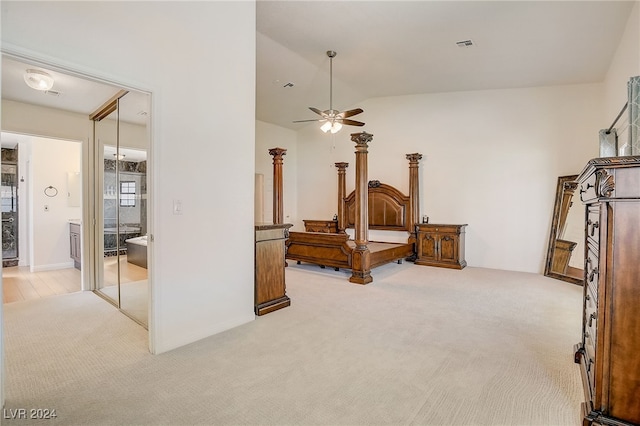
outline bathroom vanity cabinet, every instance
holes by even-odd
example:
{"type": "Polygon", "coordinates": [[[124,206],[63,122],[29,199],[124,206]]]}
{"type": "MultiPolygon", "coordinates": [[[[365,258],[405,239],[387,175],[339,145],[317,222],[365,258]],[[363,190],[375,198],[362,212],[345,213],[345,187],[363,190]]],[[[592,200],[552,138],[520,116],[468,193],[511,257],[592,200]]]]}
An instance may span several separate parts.
{"type": "Polygon", "coordinates": [[[70,222],[69,225],[70,251],[70,256],[74,262],[74,267],[77,269],[81,269],[81,224],[74,222],[70,222]]]}

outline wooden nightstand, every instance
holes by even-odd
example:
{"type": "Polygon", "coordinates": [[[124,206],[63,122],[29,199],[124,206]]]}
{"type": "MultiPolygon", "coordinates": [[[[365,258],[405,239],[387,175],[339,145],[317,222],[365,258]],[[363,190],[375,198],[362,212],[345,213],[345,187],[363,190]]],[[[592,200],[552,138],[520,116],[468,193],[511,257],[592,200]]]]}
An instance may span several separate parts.
{"type": "Polygon", "coordinates": [[[286,294],[285,273],[285,242],[288,235],[288,230],[293,224],[255,224],[255,314],[259,316],[289,306],[291,301],[286,294]]]}
{"type": "Polygon", "coordinates": [[[464,237],[466,224],[460,225],[436,224],[416,224],[417,242],[416,241],[417,257],[415,264],[421,265],[443,267],[457,269],[461,269],[466,266],[464,237]]]}

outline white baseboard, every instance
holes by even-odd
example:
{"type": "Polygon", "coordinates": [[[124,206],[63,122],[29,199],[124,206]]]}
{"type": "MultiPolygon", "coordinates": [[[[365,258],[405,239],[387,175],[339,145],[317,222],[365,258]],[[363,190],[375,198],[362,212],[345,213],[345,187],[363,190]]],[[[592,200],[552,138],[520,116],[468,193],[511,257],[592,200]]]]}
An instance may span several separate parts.
{"type": "Polygon", "coordinates": [[[195,342],[219,333],[255,320],[255,315],[252,311],[248,311],[248,313],[212,326],[208,328],[175,335],[176,336],[164,337],[161,342],[161,338],[151,337],[155,340],[151,345],[150,350],[152,354],[160,354],[195,342]]]}
{"type": "Polygon", "coordinates": [[[72,259],[71,261],[63,263],[44,265],[33,265],[30,267],[30,271],[33,272],[37,272],[55,270],[73,268],[75,264],[74,263],[72,259]]]}

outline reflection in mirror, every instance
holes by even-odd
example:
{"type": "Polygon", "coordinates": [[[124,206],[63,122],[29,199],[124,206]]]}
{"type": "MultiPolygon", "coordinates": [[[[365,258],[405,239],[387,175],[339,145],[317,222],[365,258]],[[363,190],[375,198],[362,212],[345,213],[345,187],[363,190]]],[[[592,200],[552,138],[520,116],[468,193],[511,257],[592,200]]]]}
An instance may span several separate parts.
{"type": "Polygon", "coordinates": [[[579,198],[579,194],[575,195],[577,175],[559,177],[557,187],[545,269],[544,275],[577,284],[583,284],[584,278],[584,209],[579,198]]]}

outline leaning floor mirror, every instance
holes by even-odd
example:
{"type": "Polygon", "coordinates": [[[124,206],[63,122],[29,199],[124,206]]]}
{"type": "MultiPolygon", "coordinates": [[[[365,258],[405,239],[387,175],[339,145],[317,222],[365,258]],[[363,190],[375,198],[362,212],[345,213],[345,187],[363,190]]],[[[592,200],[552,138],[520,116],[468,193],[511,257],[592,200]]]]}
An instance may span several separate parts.
{"type": "Polygon", "coordinates": [[[544,275],[573,283],[582,285],[584,280],[584,208],[579,198],[579,193],[574,195],[577,185],[576,179],[579,175],[571,175],[558,177],[555,201],[544,275]]]}

